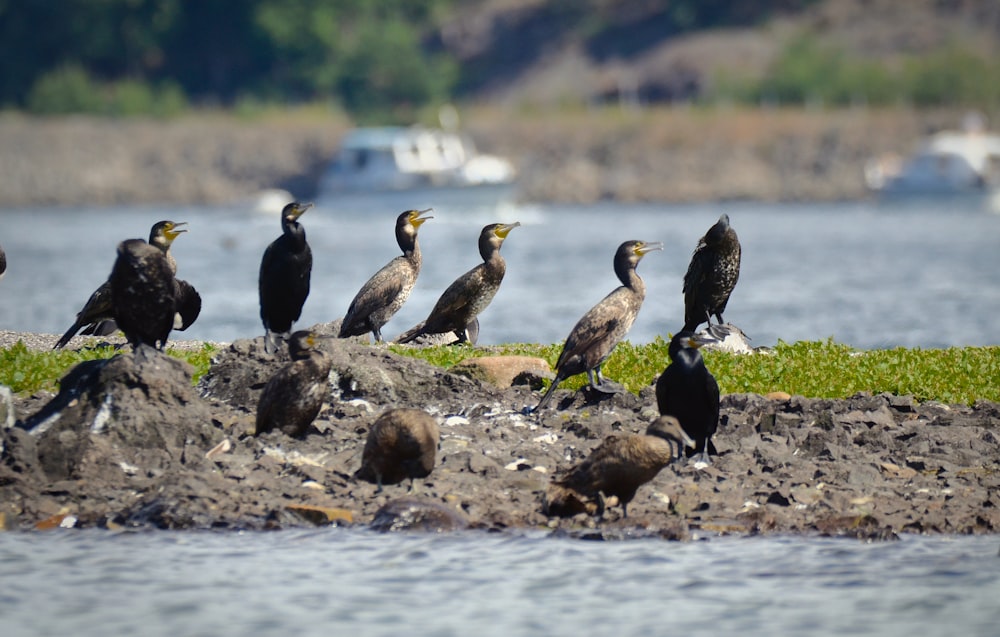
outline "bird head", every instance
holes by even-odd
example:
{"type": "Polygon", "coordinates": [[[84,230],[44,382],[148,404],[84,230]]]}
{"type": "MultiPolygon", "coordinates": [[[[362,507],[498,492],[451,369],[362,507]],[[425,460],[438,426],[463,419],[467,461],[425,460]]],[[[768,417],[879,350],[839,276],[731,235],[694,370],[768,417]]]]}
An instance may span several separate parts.
{"type": "Polygon", "coordinates": [[[424,223],[428,220],[433,218],[433,216],[421,216],[433,211],[432,207],[424,210],[410,210],[400,217],[415,228],[419,228],[424,223]]]}
{"type": "Polygon", "coordinates": [[[187,222],[174,222],[169,220],[165,220],[155,223],[151,230],[148,243],[159,246],[163,248],[169,247],[176,238],[182,233],[187,232],[187,230],[184,226],[188,225],[187,222]]]}
{"type": "Polygon", "coordinates": [[[315,205],[312,203],[291,202],[284,207],[282,211],[282,217],[285,222],[295,222],[301,215],[314,206],[315,205]]]}
{"type": "Polygon", "coordinates": [[[675,442],[679,445],[684,445],[691,448],[695,448],[696,444],[692,438],[684,431],[679,422],[674,416],[666,415],[661,415],[647,427],[646,434],[660,437],[675,442]]]}

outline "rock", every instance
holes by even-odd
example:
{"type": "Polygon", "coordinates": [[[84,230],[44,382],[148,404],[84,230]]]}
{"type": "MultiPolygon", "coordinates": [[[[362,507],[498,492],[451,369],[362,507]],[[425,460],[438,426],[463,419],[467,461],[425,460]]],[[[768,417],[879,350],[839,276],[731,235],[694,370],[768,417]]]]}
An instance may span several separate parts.
{"type": "Polygon", "coordinates": [[[510,387],[517,378],[526,381],[529,377],[548,378],[554,378],[551,367],[546,360],[537,357],[521,356],[491,356],[466,359],[451,368],[451,372],[490,383],[501,388],[510,387]]]}
{"type": "Polygon", "coordinates": [[[383,532],[400,531],[448,532],[467,528],[468,522],[463,515],[451,507],[435,502],[410,498],[392,500],[377,511],[371,525],[372,529],[383,532]]]}
{"type": "Polygon", "coordinates": [[[349,510],[343,508],[303,504],[292,504],[287,506],[287,509],[297,514],[309,522],[318,526],[331,524],[342,523],[350,524],[353,523],[353,513],[349,510]]]}

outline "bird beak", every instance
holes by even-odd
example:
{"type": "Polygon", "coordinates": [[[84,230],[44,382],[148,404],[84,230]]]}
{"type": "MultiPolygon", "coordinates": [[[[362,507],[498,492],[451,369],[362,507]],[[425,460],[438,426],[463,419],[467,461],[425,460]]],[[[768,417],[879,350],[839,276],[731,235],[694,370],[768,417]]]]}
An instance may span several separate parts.
{"type": "Polygon", "coordinates": [[[293,210],[285,217],[293,221],[297,220],[301,215],[314,206],[314,203],[306,203],[295,206],[293,210]]]}
{"type": "Polygon", "coordinates": [[[433,216],[421,216],[433,211],[433,208],[428,208],[428,209],[417,211],[412,211],[410,214],[410,222],[414,227],[418,228],[425,222],[429,219],[433,219],[433,216]]]}
{"type": "Polygon", "coordinates": [[[684,445],[690,448],[695,448],[696,444],[694,440],[685,432],[681,428],[680,433],[680,438],[684,445]]]}
{"type": "Polygon", "coordinates": [[[640,256],[642,256],[649,252],[663,249],[663,242],[643,242],[635,248],[635,253],[640,256]]]}
{"type": "Polygon", "coordinates": [[[181,226],[188,226],[187,222],[179,222],[173,224],[170,228],[164,231],[164,235],[168,240],[172,242],[178,236],[182,233],[187,232],[187,229],[181,226]]]}
{"type": "Polygon", "coordinates": [[[515,222],[511,224],[506,224],[502,225],[495,230],[495,235],[503,239],[505,239],[511,230],[522,225],[518,222],[515,222]]]}

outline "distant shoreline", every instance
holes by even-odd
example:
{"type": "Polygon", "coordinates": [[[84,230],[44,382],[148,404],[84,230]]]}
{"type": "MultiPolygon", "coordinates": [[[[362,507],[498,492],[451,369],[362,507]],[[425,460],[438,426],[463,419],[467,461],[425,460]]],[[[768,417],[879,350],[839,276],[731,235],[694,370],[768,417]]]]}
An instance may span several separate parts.
{"type": "MultiPolygon", "coordinates": [[[[805,110],[801,109],[671,108],[624,112],[616,109],[549,111],[528,114],[479,107],[463,113],[466,130],[481,150],[511,157],[520,170],[520,198],[533,202],[589,203],[603,200],[666,203],[729,200],[778,201],[826,201],[863,199],[868,196],[862,176],[864,161],[884,153],[906,153],[930,130],[956,126],[962,113],[895,109],[805,110]]],[[[238,203],[267,188],[283,188],[298,198],[313,198],[319,176],[349,125],[335,115],[320,117],[289,114],[247,120],[227,115],[194,114],[176,120],[116,119],[88,117],[36,118],[13,114],[0,115],[0,209],[20,206],[238,203]]]]}

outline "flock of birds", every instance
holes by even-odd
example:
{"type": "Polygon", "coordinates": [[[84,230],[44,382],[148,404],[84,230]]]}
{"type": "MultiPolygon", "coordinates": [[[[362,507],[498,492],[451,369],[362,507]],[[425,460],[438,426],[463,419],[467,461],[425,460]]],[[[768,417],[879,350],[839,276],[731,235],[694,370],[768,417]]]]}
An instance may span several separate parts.
{"type": "MultiPolygon", "coordinates": [[[[722,316],[739,276],[741,247],[725,213],[698,242],[683,281],[684,327],[670,340],[670,363],[655,383],[659,416],[642,435],[610,436],[580,463],[552,481],[546,500],[549,514],[570,515],[583,511],[600,514],[613,496],[625,514],[637,489],[683,452],[688,457],[707,464],[716,452],[712,439],[719,423],[719,387],[697,349],[718,340],[712,334],[724,325],[722,316]],[[704,322],[708,330],[694,332],[704,322]]],[[[269,380],[259,398],[254,435],[279,430],[290,436],[302,436],[317,416],[326,396],[331,360],[317,344],[322,337],[308,330],[292,331],[309,294],[312,256],[300,218],[312,205],[292,201],[281,210],[281,235],[264,250],[259,273],[259,301],[266,353],[275,354],[284,342],[292,359],[269,380]]],[[[105,335],[119,328],[136,352],[164,348],[171,330],[190,327],[200,313],[201,299],[192,285],[176,277],[177,266],[169,248],[187,224],[163,220],[152,227],[148,241],[133,239],[120,242],[110,278],[93,293],[55,348],[63,348],[77,333],[105,335]]],[[[621,243],[614,256],[614,271],[622,284],[585,313],[569,332],[555,367],[555,378],[531,413],[545,409],[562,380],[586,372],[591,390],[606,393],[619,391],[602,377],[601,367],[631,328],[645,297],[645,285],[636,270],[644,255],[663,248],[661,243],[633,240],[621,243]]],[[[520,223],[486,225],[477,240],[482,262],[456,279],[442,294],[425,320],[397,337],[396,343],[411,343],[427,335],[453,334],[458,343],[476,343],[479,332],[478,317],[494,298],[507,269],[500,250],[509,233],[520,223]]],[[[340,325],[339,338],[371,334],[376,342],[383,342],[382,328],[405,303],[419,275],[422,263],[417,230],[430,218],[428,210],[408,210],[397,217],[394,235],[402,253],[376,272],[358,291],[340,325]]],[[[434,419],[419,409],[389,409],[370,428],[357,478],[383,485],[424,477],[432,471],[439,435],[434,419]]],[[[0,249],[0,276],[6,261],[0,249]]]]}

